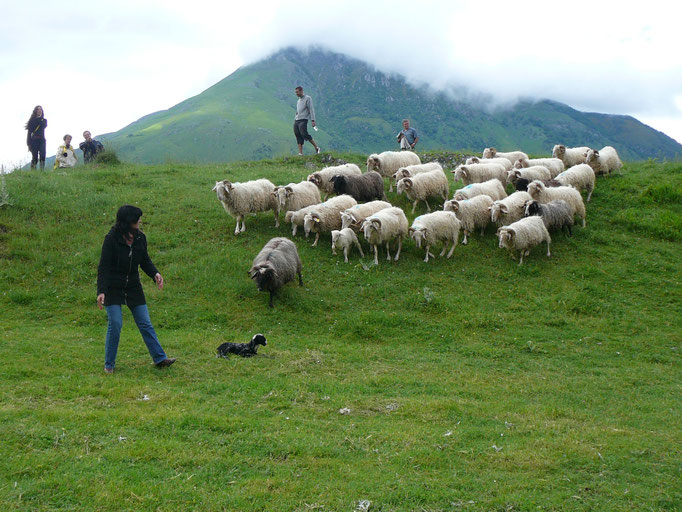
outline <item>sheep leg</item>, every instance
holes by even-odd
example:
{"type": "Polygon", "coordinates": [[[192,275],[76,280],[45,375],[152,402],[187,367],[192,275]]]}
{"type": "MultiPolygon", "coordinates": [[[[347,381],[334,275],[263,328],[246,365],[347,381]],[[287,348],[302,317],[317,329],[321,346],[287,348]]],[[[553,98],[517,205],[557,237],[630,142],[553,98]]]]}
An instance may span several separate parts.
{"type": "Polygon", "coordinates": [[[302,286],[303,286],[302,276],[300,271],[297,272],[299,280],[299,285],[302,286]]]}
{"type": "Polygon", "coordinates": [[[584,216],[582,219],[582,227],[585,228],[586,224],[586,220],[584,216]]]}
{"type": "Polygon", "coordinates": [[[272,308],[274,307],[273,301],[274,293],[272,290],[270,293],[269,303],[269,307],[272,308]]]}
{"type": "Polygon", "coordinates": [[[364,256],[362,248],[360,243],[358,242],[360,241],[355,240],[354,242],[357,247],[359,252],[360,252],[361,258],[364,258],[364,256]]]}
{"type": "Polygon", "coordinates": [[[448,245],[448,243],[446,240],[443,244],[443,248],[440,254],[439,253],[439,257],[442,257],[445,253],[447,249],[448,245]]]}
{"type": "Polygon", "coordinates": [[[464,237],[462,243],[463,245],[467,245],[468,242],[467,239],[469,232],[466,230],[464,230],[464,237]]]}
{"type": "Polygon", "coordinates": [[[447,255],[448,260],[453,255],[455,247],[456,247],[457,243],[457,238],[455,238],[451,245],[450,250],[447,255]]]}
{"type": "Polygon", "coordinates": [[[430,206],[428,202],[428,200],[424,200],[425,203],[427,208],[427,212],[430,212],[431,211],[430,206]]]}
{"type": "Polygon", "coordinates": [[[391,259],[389,244],[389,242],[386,242],[387,257],[387,261],[390,261],[391,259]]]}
{"type": "Polygon", "coordinates": [[[570,236],[572,236],[572,229],[570,223],[569,225],[565,225],[566,228],[567,226],[568,231],[570,236]]]}
{"type": "Polygon", "coordinates": [[[426,245],[426,253],[425,257],[424,262],[428,262],[429,258],[429,245],[426,245]]]}
{"type": "Polygon", "coordinates": [[[522,250],[520,252],[520,259],[519,266],[521,266],[523,262],[524,252],[526,251],[522,250]]]}
{"type": "Polygon", "coordinates": [[[593,190],[594,189],[589,189],[591,190],[588,190],[587,202],[589,202],[590,201],[593,190]]]}
{"type": "Polygon", "coordinates": [[[274,215],[275,219],[275,226],[277,229],[280,225],[279,220],[279,211],[277,210],[273,210],[274,215]]]}
{"type": "Polygon", "coordinates": [[[378,265],[378,245],[372,245],[372,246],[374,250],[374,264],[377,265],[378,265]]]}
{"type": "Polygon", "coordinates": [[[236,235],[238,235],[240,231],[239,231],[241,216],[237,216],[237,222],[236,227],[234,233],[236,235]]]}
{"type": "Polygon", "coordinates": [[[547,257],[550,257],[551,256],[550,249],[550,242],[548,239],[547,244],[547,257]]]}
{"type": "Polygon", "coordinates": [[[336,252],[336,249],[334,245],[332,245],[332,254],[334,255],[338,254],[336,252]]]}
{"type": "Polygon", "coordinates": [[[415,200],[413,204],[412,213],[415,213],[416,207],[418,203],[418,200],[415,200]]]}
{"type": "Polygon", "coordinates": [[[320,233],[318,232],[317,231],[314,243],[312,245],[312,247],[318,246],[317,245],[319,238],[320,233]]]}
{"type": "Polygon", "coordinates": [[[398,238],[398,247],[397,252],[394,259],[396,261],[398,261],[402,246],[402,236],[398,238]]]}
{"type": "Polygon", "coordinates": [[[244,232],[246,230],[245,221],[245,216],[242,216],[242,219],[240,232],[244,232]]]}

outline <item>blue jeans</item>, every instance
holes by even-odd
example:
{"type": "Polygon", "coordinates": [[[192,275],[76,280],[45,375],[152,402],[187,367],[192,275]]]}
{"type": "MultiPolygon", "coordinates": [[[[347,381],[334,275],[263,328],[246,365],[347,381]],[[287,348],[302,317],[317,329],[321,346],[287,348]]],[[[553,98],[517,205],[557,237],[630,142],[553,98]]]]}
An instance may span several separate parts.
{"type": "MultiPolygon", "coordinates": [[[[158,338],[151,322],[146,304],[129,308],[151,356],[155,364],[165,360],[167,357],[159,342],[158,338]]],[[[122,324],[122,309],[120,305],[105,306],[108,318],[108,324],[105,347],[105,368],[114,369],[122,324]]]]}

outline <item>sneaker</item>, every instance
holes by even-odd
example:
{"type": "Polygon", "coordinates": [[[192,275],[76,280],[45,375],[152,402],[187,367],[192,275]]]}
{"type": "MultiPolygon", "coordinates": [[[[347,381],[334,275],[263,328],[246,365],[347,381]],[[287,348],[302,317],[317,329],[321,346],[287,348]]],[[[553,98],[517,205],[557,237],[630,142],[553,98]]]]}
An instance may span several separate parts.
{"type": "Polygon", "coordinates": [[[114,368],[109,368],[105,367],[104,370],[105,373],[108,374],[113,374],[114,372],[114,368]]]}
{"type": "Polygon", "coordinates": [[[171,366],[176,360],[176,358],[167,358],[162,361],[154,365],[158,368],[162,368],[171,366]]]}
{"type": "Polygon", "coordinates": [[[298,156],[303,156],[303,153],[298,153],[298,156]]]}
{"type": "Polygon", "coordinates": [[[316,149],[316,154],[320,154],[321,152],[321,148],[318,146],[316,149]]]}

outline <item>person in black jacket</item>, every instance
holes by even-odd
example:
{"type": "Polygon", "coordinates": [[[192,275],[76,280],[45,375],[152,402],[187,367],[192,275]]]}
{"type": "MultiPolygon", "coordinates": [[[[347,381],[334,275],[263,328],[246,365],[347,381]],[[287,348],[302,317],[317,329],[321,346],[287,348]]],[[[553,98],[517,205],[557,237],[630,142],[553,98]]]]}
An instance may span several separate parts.
{"type": "Polygon", "coordinates": [[[130,205],[124,205],[117,211],[116,222],[104,239],[97,275],[97,302],[100,309],[105,308],[108,316],[108,326],[105,347],[105,372],[113,374],[122,324],[122,304],[127,305],[131,312],[155,365],[160,368],[170,366],[175,362],[175,358],[168,358],[161,346],[150,319],[138,270],[138,266],[155,281],[159,289],[163,289],[164,281],[148,254],[146,237],[140,229],[141,208],[130,205]]]}
{"type": "Polygon", "coordinates": [[[39,159],[41,170],[43,170],[45,166],[46,141],[44,132],[47,124],[42,107],[39,105],[33,109],[31,116],[25,126],[27,132],[27,145],[29,150],[32,154],[31,169],[35,169],[39,159]]]}

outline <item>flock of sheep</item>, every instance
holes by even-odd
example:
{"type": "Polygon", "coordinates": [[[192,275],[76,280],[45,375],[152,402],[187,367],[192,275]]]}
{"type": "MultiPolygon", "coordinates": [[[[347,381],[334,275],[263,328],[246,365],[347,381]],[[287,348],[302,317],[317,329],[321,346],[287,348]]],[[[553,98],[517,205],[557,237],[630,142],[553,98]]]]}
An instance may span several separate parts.
{"type": "MultiPolygon", "coordinates": [[[[404,239],[410,236],[419,248],[424,247],[426,263],[432,256],[431,247],[443,243],[442,256],[451,257],[462,230],[465,245],[469,236],[480,229],[482,236],[489,223],[496,223],[499,247],[520,253],[519,266],[533,247],[546,241],[549,257],[550,231],[567,229],[570,234],[576,215],[585,226],[586,210],[581,192],[585,190],[587,202],[591,198],[597,176],[621,170],[622,164],[614,147],[607,146],[598,151],[585,147],[568,148],[561,144],[553,148],[553,158],[531,159],[522,151],[502,153],[493,148],[485,148],[482,158],[472,157],[453,170],[455,182],[462,181],[463,187],[455,191],[453,198],[449,200],[449,183],[442,167],[438,162],[421,163],[417,154],[408,151],[373,154],[367,158],[367,170],[364,174],[356,164],[347,164],[325,168],[308,176],[307,181],[276,186],[265,178],[238,184],[225,180],[216,182],[214,189],[226,212],[236,218],[235,235],[245,231],[244,215],[272,210],[275,218],[275,227],[279,227],[280,212],[285,212],[285,222],[292,225],[292,237],[301,226],[306,236],[315,233],[313,247],[317,245],[321,233],[331,233],[332,253],[342,249],[345,263],[353,246],[365,257],[356,233],[361,231],[374,253],[374,263],[378,264],[378,247],[386,246],[387,260],[391,260],[390,245],[395,243],[394,261],[398,261],[404,239]],[[417,217],[410,228],[404,211],[388,202],[384,190],[384,178],[389,178],[389,192],[395,186],[398,194],[404,194],[413,203],[412,214],[420,202],[424,202],[429,213],[417,217]],[[443,210],[431,212],[429,199],[443,204],[443,210]],[[513,184],[515,191],[508,196],[506,186],[513,184]]],[[[270,291],[270,305],[277,289],[298,275],[301,284],[301,263],[294,243],[286,238],[272,238],[255,258],[249,274],[261,290],[270,291]]]]}

